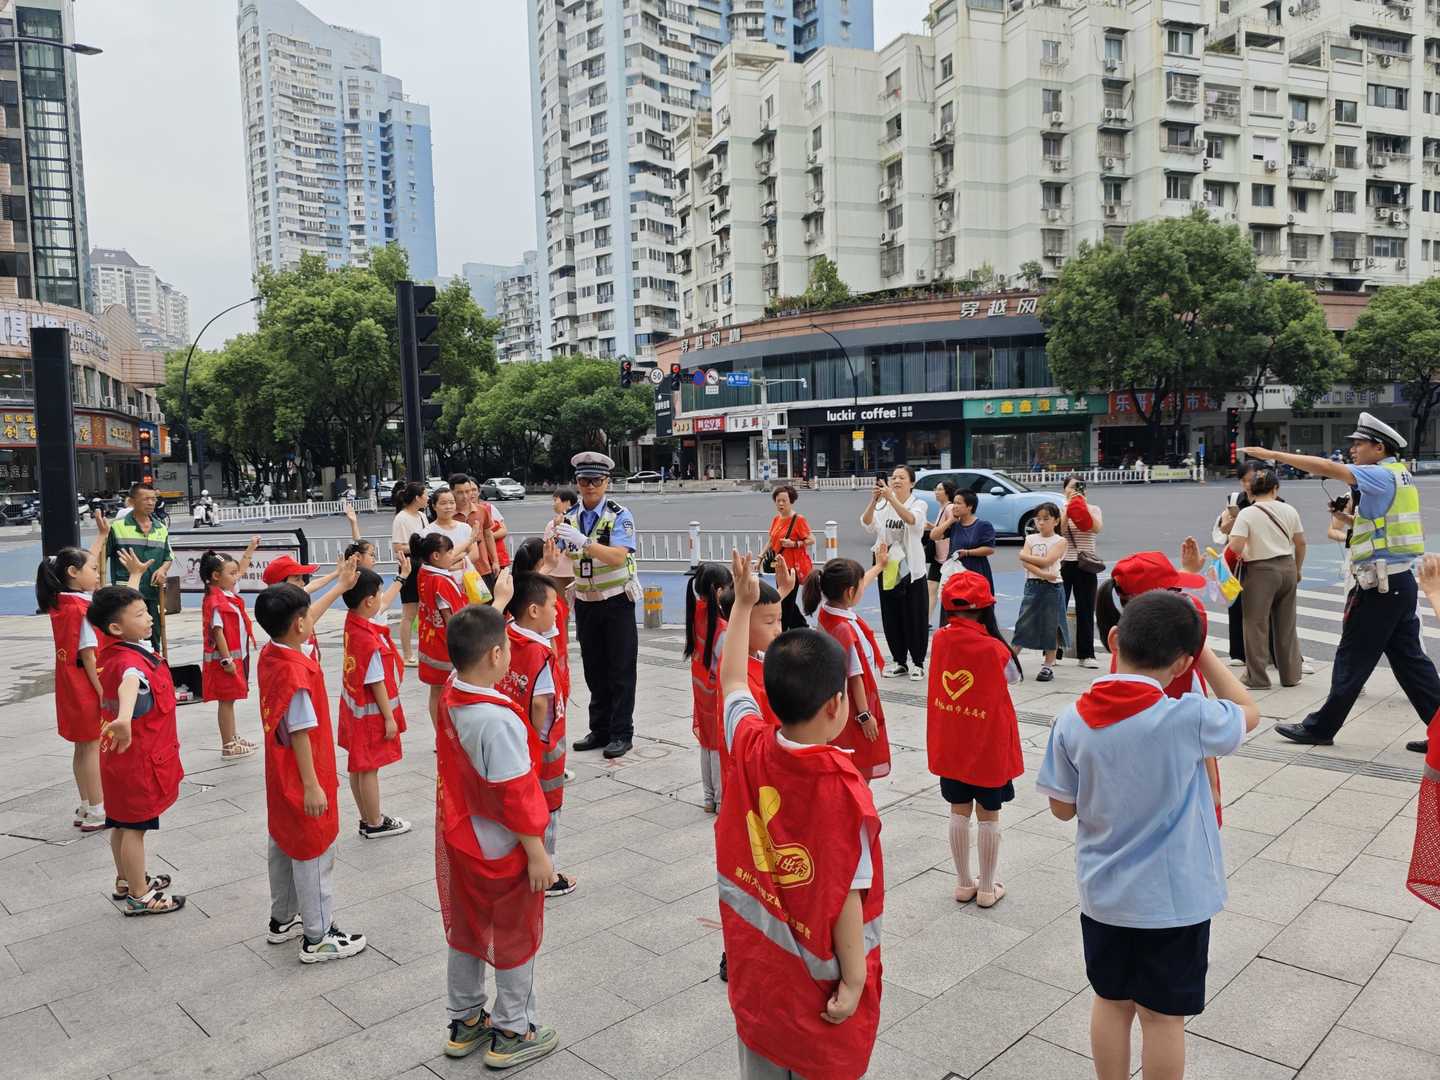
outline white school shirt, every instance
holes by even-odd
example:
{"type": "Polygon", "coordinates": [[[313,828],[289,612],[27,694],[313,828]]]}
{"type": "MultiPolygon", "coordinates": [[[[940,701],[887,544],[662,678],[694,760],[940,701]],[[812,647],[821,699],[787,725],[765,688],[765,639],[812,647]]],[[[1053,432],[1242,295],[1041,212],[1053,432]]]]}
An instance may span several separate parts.
{"type": "MultiPolygon", "coordinates": [[[[241,658],[247,658],[250,654],[250,642],[249,635],[245,634],[242,620],[240,654],[241,658]]],[[[218,606],[212,615],[211,627],[224,627],[223,613],[218,606]]],[[[240,600],[238,588],[226,594],[240,600]]]]}
{"type": "MultiPolygon", "coordinates": [[[[302,688],[296,690],[290,700],[285,719],[285,729],[290,734],[319,727],[318,716],[315,711],[308,690],[302,688]]],[[[272,640],[272,644],[280,648],[285,648],[300,652],[307,657],[311,656],[313,651],[312,646],[307,642],[298,648],[272,640]]]]}
{"type": "MultiPolygon", "coordinates": [[[[385,676],[382,649],[378,648],[372,653],[363,682],[366,685],[385,683],[385,676]]],[[[388,630],[388,620],[382,616],[368,620],[375,625],[388,630]]]]}
{"type": "MultiPolygon", "coordinates": [[[[81,620],[77,650],[83,650],[87,648],[98,649],[98,641],[95,631],[88,618],[81,620]]],[[[79,592],[78,595],[89,601],[93,599],[93,594],[88,592],[79,592]]]]}
{"type": "MultiPolygon", "coordinates": [[[[867,636],[857,629],[855,637],[859,648],[864,649],[870,669],[878,675],[881,669],[878,657],[872,652],[867,636]]],[[[847,650],[847,677],[863,676],[864,672],[860,654],[855,645],[847,650]]],[[[858,617],[853,610],[835,607],[827,603],[822,603],[820,610],[853,622],[858,622],[858,617]]]]}
{"type": "MultiPolygon", "coordinates": [[[[527,731],[511,709],[493,702],[483,701],[450,708],[450,717],[460,744],[478,774],[493,783],[502,783],[523,775],[531,769],[527,731]]],[[[502,858],[518,844],[517,835],[499,822],[473,814],[470,823],[486,859],[502,858]]],[[[475,686],[455,677],[452,684],[457,691],[478,695],[494,689],[475,686]]]]}

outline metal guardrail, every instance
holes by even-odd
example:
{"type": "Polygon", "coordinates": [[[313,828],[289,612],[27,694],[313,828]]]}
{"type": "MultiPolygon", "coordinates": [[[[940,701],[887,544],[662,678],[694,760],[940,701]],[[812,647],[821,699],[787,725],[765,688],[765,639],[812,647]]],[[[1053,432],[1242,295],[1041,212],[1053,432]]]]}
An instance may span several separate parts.
{"type": "MultiPolygon", "coordinates": [[[[1173,467],[1149,466],[1138,469],[1092,469],[1020,472],[999,469],[1017,482],[1038,486],[1058,486],[1071,476],[1077,476],[1090,485],[1190,481],[1204,481],[1206,468],[1202,465],[1173,467]]],[[[872,474],[860,476],[813,478],[807,484],[814,490],[859,490],[872,488],[875,482],[872,474]]],[[[956,472],[966,471],[957,467],[956,472]]]]}
{"type": "Polygon", "coordinates": [[[259,522],[283,519],[325,516],[342,514],[348,505],[352,505],[357,513],[374,512],[379,509],[373,496],[349,501],[345,499],[294,503],[265,503],[241,506],[216,506],[216,521],[222,524],[244,522],[259,522]]]}

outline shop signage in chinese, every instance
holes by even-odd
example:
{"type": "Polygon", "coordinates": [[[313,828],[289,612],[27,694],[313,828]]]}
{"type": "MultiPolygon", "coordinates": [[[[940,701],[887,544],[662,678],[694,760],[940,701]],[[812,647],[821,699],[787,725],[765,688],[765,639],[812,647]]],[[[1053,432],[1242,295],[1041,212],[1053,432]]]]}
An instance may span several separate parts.
{"type": "MultiPolygon", "coordinates": [[[[1357,390],[1349,384],[1336,384],[1328,391],[1313,400],[1312,407],[1362,407],[1374,405],[1404,405],[1403,385],[1391,383],[1383,386],[1377,390],[1357,390]]],[[[1264,388],[1263,408],[1289,408],[1294,399],[1294,390],[1290,387],[1268,387],[1264,388]],[[1288,399],[1284,405],[1272,405],[1270,394],[1272,390],[1288,391],[1288,399]]],[[[1249,406],[1247,394],[1244,408],[1249,406]]]]}
{"type": "Polygon", "coordinates": [[[1038,297],[1025,297],[1019,298],[1004,297],[986,301],[966,301],[961,303],[958,314],[959,318],[965,319],[969,318],[1035,315],[1038,311],[1038,297]]]}
{"type": "Polygon", "coordinates": [[[726,429],[726,418],[723,414],[716,416],[699,416],[693,418],[693,429],[696,434],[711,433],[723,433],[726,429]]]}
{"type": "Polygon", "coordinates": [[[135,430],[132,423],[110,419],[105,421],[105,445],[112,448],[121,449],[129,449],[135,446],[135,430]]]}
{"type": "Polygon", "coordinates": [[[0,413],[0,445],[35,445],[37,435],[33,412],[0,413]]]}
{"type": "MultiPolygon", "coordinates": [[[[1109,415],[1115,417],[1131,415],[1149,414],[1152,410],[1155,395],[1150,392],[1140,392],[1133,394],[1129,391],[1120,391],[1109,394],[1109,415]]],[[[1191,389],[1185,392],[1183,404],[1186,412],[1219,411],[1222,407],[1222,401],[1209,391],[1191,389]]],[[[1162,406],[1164,412],[1171,413],[1175,408],[1175,394],[1165,395],[1162,406]]]]}
{"type": "Polygon", "coordinates": [[[688,417],[674,417],[671,434],[678,436],[692,435],[694,432],[694,422],[692,418],[688,417]]]}
{"type": "Polygon", "coordinates": [[[723,344],[734,344],[742,342],[742,327],[730,327],[724,330],[714,330],[682,339],[680,343],[680,350],[682,354],[707,348],[719,347],[723,344]]]}
{"type": "Polygon", "coordinates": [[[881,423],[938,420],[959,420],[965,413],[962,400],[954,397],[945,399],[925,399],[916,401],[890,404],[866,404],[825,408],[789,409],[788,423],[797,427],[842,426],[851,427],[872,423],[881,423]]]}
{"type": "Polygon", "coordinates": [[[727,416],[727,430],[731,432],[761,432],[769,430],[786,429],[788,422],[786,414],[782,413],[762,413],[738,415],[733,413],[727,416]]]}
{"type": "Polygon", "coordinates": [[[1041,396],[965,400],[965,415],[967,419],[1027,419],[1049,417],[1084,416],[1102,411],[1105,405],[1105,397],[1097,395],[1047,395],[1041,396]]]}
{"type": "Polygon", "coordinates": [[[30,349],[30,329],[34,327],[52,327],[69,329],[70,335],[70,346],[72,353],[100,356],[108,353],[108,339],[94,327],[91,321],[71,318],[65,319],[42,312],[16,309],[0,309],[0,346],[30,349]]]}

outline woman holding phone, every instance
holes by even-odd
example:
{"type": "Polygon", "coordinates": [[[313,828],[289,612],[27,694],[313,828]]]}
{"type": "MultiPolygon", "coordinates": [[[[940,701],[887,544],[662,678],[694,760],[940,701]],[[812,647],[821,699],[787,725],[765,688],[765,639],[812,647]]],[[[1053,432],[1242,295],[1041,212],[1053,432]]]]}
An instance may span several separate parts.
{"type": "Polygon", "coordinates": [[[889,476],[878,475],[860,523],[877,534],[873,549],[887,548],[889,559],[880,578],[882,626],[894,663],[882,672],[887,678],[907,675],[916,682],[924,679],[924,662],[928,644],[928,593],[927,564],[921,537],[926,529],[926,504],[913,493],[915,473],[908,465],[897,465],[889,476]]]}

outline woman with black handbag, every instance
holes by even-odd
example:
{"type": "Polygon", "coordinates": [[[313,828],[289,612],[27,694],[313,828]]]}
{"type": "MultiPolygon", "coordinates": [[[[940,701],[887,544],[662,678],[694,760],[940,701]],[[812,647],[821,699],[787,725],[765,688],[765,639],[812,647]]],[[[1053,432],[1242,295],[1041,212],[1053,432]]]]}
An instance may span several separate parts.
{"type": "MultiPolygon", "coordinates": [[[[774,489],[771,495],[777,511],[769,530],[769,545],[761,560],[761,571],[768,573],[774,573],[776,560],[784,559],[794,573],[797,582],[803,582],[813,567],[811,552],[816,540],[805,518],[794,511],[794,506],[798,499],[798,491],[788,483],[774,489]]],[[[805,627],[809,625],[797,602],[798,589],[794,589],[782,598],[782,629],[787,630],[805,627]]]]}
{"type": "Polygon", "coordinates": [[[1098,575],[1105,570],[1105,563],[1097,557],[1095,539],[1103,530],[1103,516],[1099,507],[1088,503],[1085,493],[1086,485],[1081,478],[1073,476],[1065,482],[1064,493],[1066,500],[1059,533],[1069,542],[1061,564],[1061,574],[1066,606],[1074,596],[1076,622],[1075,655],[1081,667],[1097,668],[1094,646],[1095,603],[1098,586],[1098,575]]]}

